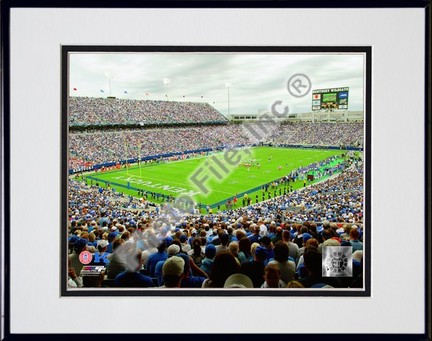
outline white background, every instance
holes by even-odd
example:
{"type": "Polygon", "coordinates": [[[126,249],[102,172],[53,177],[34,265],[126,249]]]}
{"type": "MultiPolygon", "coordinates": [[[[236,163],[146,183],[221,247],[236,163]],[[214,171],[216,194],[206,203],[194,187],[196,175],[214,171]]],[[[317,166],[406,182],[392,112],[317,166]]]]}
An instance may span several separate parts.
{"type": "Polygon", "coordinates": [[[272,9],[227,10],[177,9],[13,9],[11,13],[11,203],[11,333],[153,333],[198,332],[219,333],[221,324],[209,314],[223,316],[223,333],[423,333],[424,326],[424,100],[424,9],[358,9],[354,10],[272,9]],[[372,235],[372,297],[358,298],[272,297],[232,298],[204,297],[146,297],[60,298],[60,256],[61,170],[61,45],[178,45],[265,46],[372,46],[372,235]],[[119,316],[118,323],[103,323],[103,316],[119,316]],[[133,316],[131,324],[122,319],[127,315],[133,316]],[[190,319],[185,312],[193,313],[190,319]]]}

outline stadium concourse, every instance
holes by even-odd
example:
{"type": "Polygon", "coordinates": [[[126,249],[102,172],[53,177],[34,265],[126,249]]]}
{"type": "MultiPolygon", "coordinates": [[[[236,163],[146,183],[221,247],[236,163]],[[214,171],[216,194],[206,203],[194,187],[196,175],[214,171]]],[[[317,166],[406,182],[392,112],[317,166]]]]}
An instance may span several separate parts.
{"type": "MultiPolygon", "coordinates": [[[[147,288],[238,288],[277,289],[304,288],[363,288],[363,160],[357,155],[349,151],[343,170],[322,181],[259,203],[241,206],[237,209],[227,209],[214,214],[201,214],[196,206],[179,206],[172,202],[156,203],[126,195],[110,188],[88,184],[76,175],[69,176],[68,197],[68,246],[69,252],[68,287],[147,288]],[[352,246],[352,277],[322,277],[322,252],[324,246],[352,246]],[[87,276],[87,265],[104,267],[99,276],[87,276]],[[87,254],[91,263],[83,262],[82,254],[87,254]]],[[[250,144],[249,133],[238,124],[233,124],[207,103],[117,100],[74,97],[70,99],[69,164],[71,172],[93,167],[103,162],[118,162],[125,159],[125,149],[136,158],[161,154],[250,144]]],[[[263,142],[278,145],[336,146],[363,147],[363,122],[322,123],[302,122],[284,122],[263,142]]]]}

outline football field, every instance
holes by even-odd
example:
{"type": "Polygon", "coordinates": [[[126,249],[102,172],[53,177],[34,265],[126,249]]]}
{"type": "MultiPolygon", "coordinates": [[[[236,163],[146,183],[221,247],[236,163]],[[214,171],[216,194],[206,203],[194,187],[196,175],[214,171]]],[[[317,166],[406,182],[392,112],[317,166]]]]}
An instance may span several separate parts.
{"type": "MultiPolygon", "coordinates": [[[[223,151],[208,155],[183,160],[135,165],[129,167],[103,172],[98,172],[86,175],[87,183],[97,184],[103,188],[109,186],[119,192],[138,197],[143,197],[139,191],[147,191],[147,200],[159,203],[167,199],[160,195],[177,197],[185,194],[204,207],[209,204],[215,213],[219,204],[223,210],[227,200],[237,196],[237,207],[242,206],[241,199],[246,192],[255,204],[256,194],[261,202],[262,198],[261,186],[265,184],[279,179],[294,170],[326,159],[331,156],[339,156],[346,152],[341,150],[264,147],[257,147],[244,150],[239,150],[237,155],[223,151]],[[149,193],[155,193],[154,197],[149,193]]],[[[292,184],[294,190],[303,186],[303,180],[299,180],[292,184]]],[[[339,158],[332,163],[338,163],[343,160],[339,158]]]]}

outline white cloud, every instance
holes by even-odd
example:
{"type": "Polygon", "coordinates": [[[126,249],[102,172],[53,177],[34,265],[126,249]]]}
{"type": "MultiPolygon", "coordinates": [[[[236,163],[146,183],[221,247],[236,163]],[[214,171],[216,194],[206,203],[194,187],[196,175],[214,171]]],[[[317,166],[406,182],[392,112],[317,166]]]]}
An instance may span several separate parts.
{"type": "Polygon", "coordinates": [[[277,100],[281,100],[288,104],[292,112],[311,111],[311,94],[301,98],[295,98],[287,92],[287,81],[293,74],[300,73],[306,74],[312,82],[312,90],[330,87],[350,87],[349,104],[351,110],[363,110],[364,56],[359,54],[262,54],[192,53],[72,53],[70,57],[70,88],[77,88],[77,91],[71,90],[70,95],[95,97],[108,96],[111,87],[111,95],[119,98],[144,99],[174,100],[201,101],[208,102],[223,114],[228,114],[228,93],[230,114],[254,114],[264,108],[268,108],[277,100]]]}

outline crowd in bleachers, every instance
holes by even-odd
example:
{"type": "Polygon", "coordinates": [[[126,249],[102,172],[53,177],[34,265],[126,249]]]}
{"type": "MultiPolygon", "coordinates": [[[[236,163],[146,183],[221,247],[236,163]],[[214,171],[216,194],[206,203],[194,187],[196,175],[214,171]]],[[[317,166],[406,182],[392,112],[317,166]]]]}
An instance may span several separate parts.
{"type": "Polygon", "coordinates": [[[276,219],[282,212],[287,219],[295,221],[313,220],[318,221],[327,219],[331,221],[336,221],[341,218],[346,221],[357,222],[363,218],[363,183],[362,172],[360,168],[354,168],[341,173],[334,178],[309,186],[299,191],[295,191],[287,195],[278,196],[266,201],[261,202],[253,206],[253,211],[248,208],[240,208],[237,214],[243,214],[264,215],[272,219],[276,219]]]}
{"type": "Polygon", "coordinates": [[[282,124],[281,123],[279,131],[270,138],[274,144],[297,144],[323,146],[363,146],[364,124],[359,122],[341,123],[323,123],[301,122],[282,124]]]}
{"type": "Polygon", "coordinates": [[[69,286],[149,287],[240,288],[323,288],[358,288],[363,286],[363,180],[362,163],[356,159],[345,171],[330,179],[270,200],[234,210],[228,210],[212,215],[202,215],[197,211],[180,213],[168,203],[150,207],[143,199],[132,198],[108,189],[70,179],[69,208],[69,286]],[[322,275],[322,251],[327,246],[351,246],[353,254],[351,277],[326,277],[322,275]],[[91,265],[101,265],[105,267],[101,276],[79,276],[84,265],[77,259],[82,251],[90,251],[94,257],[91,265]]]}
{"type": "MultiPolygon", "coordinates": [[[[256,124],[247,128],[237,124],[229,124],[225,125],[209,125],[173,128],[110,130],[91,130],[87,132],[69,132],[69,145],[70,157],[69,168],[75,169],[86,164],[94,164],[106,162],[115,162],[129,158],[134,158],[158,155],[165,153],[172,153],[205,148],[212,148],[257,143],[261,138],[255,140],[250,136],[251,131],[260,137],[264,135],[260,127],[256,124]]],[[[268,140],[262,142],[271,142],[276,145],[285,144],[328,146],[339,146],[343,145],[353,146],[362,145],[362,125],[358,123],[322,123],[314,125],[305,122],[277,125],[271,136],[267,136],[268,140]]]]}
{"type": "Polygon", "coordinates": [[[247,143],[248,141],[239,125],[207,125],[209,126],[156,129],[136,130],[126,130],[120,131],[116,130],[92,132],[93,133],[69,133],[69,145],[70,155],[75,158],[96,163],[107,162],[114,162],[128,158],[134,158],[150,156],[167,153],[181,152],[206,148],[213,148],[235,144],[247,143]]]}
{"type": "Polygon", "coordinates": [[[69,118],[71,126],[78,125],[96,125],[119,124],[140,124],[195,123],[224,122],[228,122],[226,118],[210,105],[208,103],[148,100],[111,99],[103,98],[79,97],[69,97],[69,118]]]}
{"type": "MultiPolygon", "coordinates": [[[[184,211],[174,205],[173,198],[157,203],[119,193],[107,186],[92,181],[89,185],[78,177],[69,178],[68,195],[68,213],[69,223],[67,227],[69,254],[68,287],[120,287],[139,288],[143,287],[224,288],[363,288],[363,167],[361,159],[353,158],[326,168],[326,180],[297,190],[288,190],[265,201],[264,195],[267,190],[263,186],[263,200],[254,204],[250,201],[223,208],[215,214],[202,214],[198,203],[184,211]],[[327,246],[350,246],[353,253],[352,275],[347,277],[327,277],[322,275],[322,254],[327,246]],[[102,272],[90,273],[80,258],[84,254],[91,259],[90,266],[101,266],[102,272]]],[[[259,141],[276,145],[363,146],[363,123],[314,123],[302,122],[278,124],[272,123],[256,123],[248,127],[233,124],[209,125],[210,122],[227,120],[209,104],[199,103],[159,101],[143,101],[70,97],[70,125],[88,124],[93,125],[128,124],[204,123],[199,126],[188,126],[173,128],[112,130],[103,127],[99,130],[70,131],[68,141],[70,168],[91,167],[95,164],[156,155],[227,146],[248,145],[259,141]],[[264,126],[271,134],[261,133],[264,126]],[[250,139],[254,131],[256,140],[250,139]]],[[[292,181],[306,181],[303,176],[311,170],[320,169],[320,163],[315,163],[288,175],[292,181]]]]}

